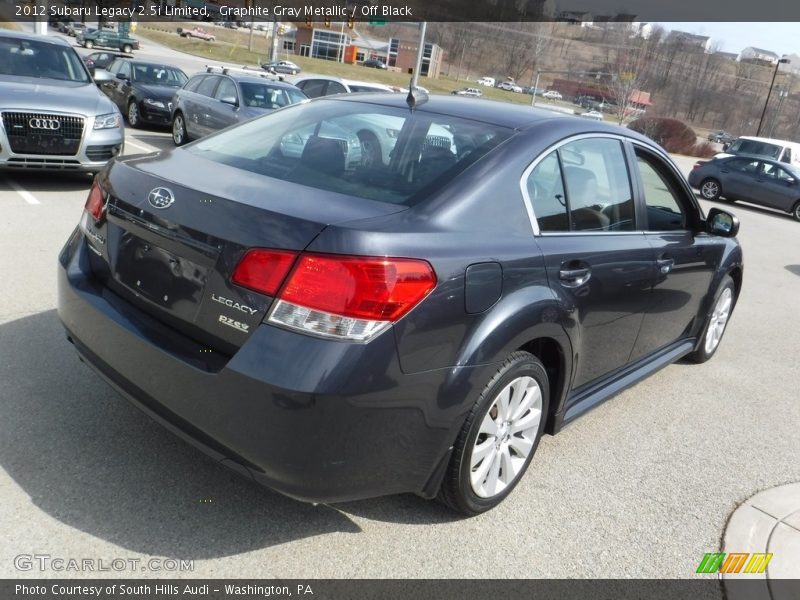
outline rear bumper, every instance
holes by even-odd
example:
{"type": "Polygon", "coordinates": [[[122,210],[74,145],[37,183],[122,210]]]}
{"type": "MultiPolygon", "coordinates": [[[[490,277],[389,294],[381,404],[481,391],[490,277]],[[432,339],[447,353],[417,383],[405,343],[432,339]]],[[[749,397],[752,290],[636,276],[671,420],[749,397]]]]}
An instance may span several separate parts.
{"type": "Polygon", "coordinates": [[[480,389],[474,383],[484,381],[486,367],[445,369],[410,375],[401,372],[392,331],[388,331],[367,345],[339,343],[310,337],[266,325],[260,326],[234,355],[218,369],[205,369],[189,356],[203,347],[151,318],[101,286],[90,276],[84,236],[76,229],[60,256],[58,280],[58,312],[70,338],[85,361],[138,407],[207,454],[259,482],[289,496],[309,502],[337,502],[405,492],[431,497],[436,493],[457,432],[480,389]]]}

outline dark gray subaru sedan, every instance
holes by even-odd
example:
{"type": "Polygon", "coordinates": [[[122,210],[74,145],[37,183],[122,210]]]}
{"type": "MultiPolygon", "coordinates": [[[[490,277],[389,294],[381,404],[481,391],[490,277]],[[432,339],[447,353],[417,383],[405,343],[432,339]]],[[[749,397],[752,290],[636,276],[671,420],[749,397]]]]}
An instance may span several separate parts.
{"type": "Polygon", "coordinates": [[[461,513],[476,514],[501,503],[525,474],[543,433],[552,434],[599,403],[682,356],[701,363],[715,354],[742,286],[742,259],[735,216],[714,208],[706,218],[686,181],[662,149],[629,130],[545,111],[473,99],[379,94],[330,97],[289,107],[169,152],[116,160],[96,178],[79,223],[59,257],[59,315],[81,358],[123,395],[168,428],[242,474],[294,498],[316,502],[335,502],[405,492],[438,499],[461,513]]]}

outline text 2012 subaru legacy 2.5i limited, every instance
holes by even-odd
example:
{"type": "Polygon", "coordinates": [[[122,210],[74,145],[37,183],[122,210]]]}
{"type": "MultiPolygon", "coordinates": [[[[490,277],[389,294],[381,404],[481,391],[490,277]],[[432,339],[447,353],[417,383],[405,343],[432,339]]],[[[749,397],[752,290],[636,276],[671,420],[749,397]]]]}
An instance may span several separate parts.
{"type": "Polygon", "coordinates": [[[115,105],[98,90],[84,63],[72,48],[64,40],[0,30],[0,169],[39,169],[96,172],[102,169],[111,158],[121,153],[124,139],[121,114],[115,105]]]}
{"type": "Polygon", "coordinates": [[[682,356],[703,362],[715,353],[742,285],[742,253],[735,239],[739,221],[716,208],[705,217],[685,179],[659,147],[629,130],[525,107],[449,96],[409,99],[400,93],[328,97],[286,108],[166,153],[116,160],[96,178],[78,226],[59,256],[59,315],[81,357],[118,390],[157,420],[240,473],[290,496],[312,502],[334,502],[404,492],[437,498],[466,515],[488,510],[506,497],[524,474],[544,432],[553,433],[595,405],[682,356]],[[392,146],[365,161],[364,138],[392,146]],[[380,126],[389,135],[364,135],[380,126]]]}

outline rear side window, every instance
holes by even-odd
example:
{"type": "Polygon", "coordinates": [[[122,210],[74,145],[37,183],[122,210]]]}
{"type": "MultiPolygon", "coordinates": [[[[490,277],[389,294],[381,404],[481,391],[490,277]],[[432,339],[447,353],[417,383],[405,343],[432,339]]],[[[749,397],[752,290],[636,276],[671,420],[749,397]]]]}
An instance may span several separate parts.
{"type": "Polygon", "coordinates": [[[197,93],[205,96],[212,97],[213,93],[218,81],[220,78],[216,76],[207,76],[197,88],[196,91],[197,93]]]}
{"type": "Polygon", "coordinates": [[[325,89],[328,82],[325,80],[307,80],[299,85],[307,97],[312,98],[316,98],[325,95],[325,89]]]}
{"type": "Polygon", "coordinates": [[[333,81],[329,81],[324,95],[331,95],[335,94],[346,93],[347,90],[341,83],[333,81]]]}
{"type": "Polygon", "coordinates": [[[511,129],[449,116],[355,102],[321,100],[313,103],[297,104],[256,119],[210,138],[202,140],[185,150],[214,161],[266,176],[320,189],[389,203],[411,205],[438,186],[445,184],[513,134],[511,129]]]}
{"type": "Polygon", "coordinates": [[[206,77],[202,75],[200,76],[192,77],[186,84],[183,89],[192,92],[196,92],[198,87],[206,77]]]}
{"type": "Polygon", "coordinates": [[[226,99],[232,99],[236,100],[238,98],[237,93],[236,86],[232,80],[225,77],[222,77],[220,81],[215,93],[214,97],[219,100],[226,99]]]}
{"type": "Polygon", "coordinates": [[[571,231],[631,231],[635,229],[632,189],[622,144],[619,140],[605,138],[588,138],[568,143],[543,159],[531,172],[527,186],[541,232],[571,231]]]}

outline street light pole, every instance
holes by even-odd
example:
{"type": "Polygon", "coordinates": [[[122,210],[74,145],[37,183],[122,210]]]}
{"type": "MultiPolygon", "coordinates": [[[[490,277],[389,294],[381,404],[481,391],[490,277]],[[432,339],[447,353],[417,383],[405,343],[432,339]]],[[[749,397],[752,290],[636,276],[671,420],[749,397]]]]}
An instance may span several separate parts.
{"type": "Polygon", "coordinates": [[[771,94],[780,65],[781,64],[790,63],[789,59],[785,58],[782,58],[777,61],[766,99],[759,122],[759,125],[756,133],[756,137],[760,135],[763,123],[766,113],[769,101],[771,94]]]}

